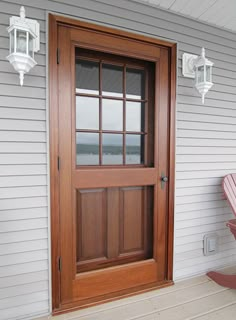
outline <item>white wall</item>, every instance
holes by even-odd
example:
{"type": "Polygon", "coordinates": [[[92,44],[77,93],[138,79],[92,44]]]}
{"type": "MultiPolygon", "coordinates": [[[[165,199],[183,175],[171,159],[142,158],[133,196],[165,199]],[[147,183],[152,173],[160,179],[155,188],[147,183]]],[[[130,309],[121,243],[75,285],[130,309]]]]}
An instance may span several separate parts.
{"type": "Polygon", "coordinates": [[[176,183],[175,255],[174,278],[178,279],[231,263],[236,261],[235,241],[225,226],[225,221],[232,217],[231,211],[226,201],[222,200],[221,179],[225,174],[236,171],[236,34],[228,32],[128,0],[71,0],[69,6],[66,0],[51,1],[47,0],[9,0],[0,2],[0,227],[0,305],[1,319],[24,319],[49,312],[49,286],[48,239],[49,235],[48,222],[47,156],[46,121],[46,10],[73,16],[77,18],[155,37],[178,41],[178,79],[176,183]],[[27,17],[40,21],[41,31],[41,50],[36,56],[38,64],[25,78],[24,87],[20,88],[18,76],[5,58],[8,53],[8,35],[6,30],[10,15],[18,15],[20,5],[25,5],[27,17]],[[214,88],[207,94],[205,105],[202,107],[200,97],[194,88],[193,80],[181,77],[181,57],[183,52],[198,53],[203,45],[206,49],[207,56],[215,63],[213,71],[214,88]],[[203,257],[203,234],[216,230],[220,237],[220,252],[215,256],[203,257]]]}

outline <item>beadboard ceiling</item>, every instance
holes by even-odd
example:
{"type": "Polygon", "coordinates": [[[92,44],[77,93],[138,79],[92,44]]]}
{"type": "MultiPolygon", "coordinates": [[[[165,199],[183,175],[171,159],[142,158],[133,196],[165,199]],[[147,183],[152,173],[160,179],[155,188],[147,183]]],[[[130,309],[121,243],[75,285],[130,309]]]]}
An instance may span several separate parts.
{"type": "Polygon", "coordinates": [[[192,18],[214,25],[218,27],[227,29],[236,32],[236,0],[136,0],[139,2],[143,2],[148,3],[155,6],[192,18]]]}

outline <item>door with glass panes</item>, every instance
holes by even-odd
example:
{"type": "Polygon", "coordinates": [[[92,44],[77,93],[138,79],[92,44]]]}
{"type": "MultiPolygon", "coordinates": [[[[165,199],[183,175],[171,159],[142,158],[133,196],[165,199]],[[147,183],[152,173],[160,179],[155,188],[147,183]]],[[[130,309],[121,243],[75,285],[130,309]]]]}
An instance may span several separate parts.
{"type": "Polygon", "coordinates": [[[59,180],[60,234],[60,307],[65,309],[70,307],[86,305],[164,284],[167,280],[167,197],[168,185],[162,175],[168,175],[168,154],[169,150],[168,131],[168,67],[168,49],[120,37],[110,38],[103,32],[97,33],[82,29],[60,26],[58,30],[58,45],[60,52],[60,61],[58,65],[58,133],[60,165],[59,180]]]}

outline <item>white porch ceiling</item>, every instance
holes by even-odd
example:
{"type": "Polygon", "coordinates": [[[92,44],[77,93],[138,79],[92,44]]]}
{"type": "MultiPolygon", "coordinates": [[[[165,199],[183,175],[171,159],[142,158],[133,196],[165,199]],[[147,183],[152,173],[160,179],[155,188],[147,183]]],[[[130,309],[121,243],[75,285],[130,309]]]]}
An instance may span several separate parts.
{"type": "Polygon", "coordinates": [[[148,3],[173,12],[192,18],[214,25],[218,27],[227,29],[236,32],[236,0],[138,0],[138,2],[143,2],[148,3]]]}

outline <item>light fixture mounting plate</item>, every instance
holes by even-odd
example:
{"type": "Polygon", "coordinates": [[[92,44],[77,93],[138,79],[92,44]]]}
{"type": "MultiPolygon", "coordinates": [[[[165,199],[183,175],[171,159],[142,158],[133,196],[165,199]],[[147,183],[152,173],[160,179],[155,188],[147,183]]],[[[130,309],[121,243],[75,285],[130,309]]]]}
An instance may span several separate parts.
{"type": "Polygon", "coordinates": [[[191,54],[187,53],[184,53],[182,57],[182,73],[184,77],[193,78],[195,78],[195,73],[193,61],[199,57],[196,55],[191,54]]]}

